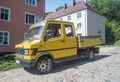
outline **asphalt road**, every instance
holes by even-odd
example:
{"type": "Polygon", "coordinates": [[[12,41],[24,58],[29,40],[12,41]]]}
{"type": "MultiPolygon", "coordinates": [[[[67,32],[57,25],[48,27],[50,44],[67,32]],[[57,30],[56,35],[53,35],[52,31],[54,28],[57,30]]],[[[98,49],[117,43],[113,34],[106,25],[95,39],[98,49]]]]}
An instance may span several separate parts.
{"type": "Polygon", "coordinates": [[[90,62],[85,60],[86,59],[81,59],[72,61],[65,63],[63,63],[56,65],[52,72],[49,74],[43,75],[36,73],[38,72],[32,71],[27,71],[22,68],[14,69],[6,71],[1,71],[0,74],[0,82],[120,82],[120,47],[111,47],[107,48],[102,48],[101,47],[100,52],[97,56],[96,54],[94,61],[90,62]]]}

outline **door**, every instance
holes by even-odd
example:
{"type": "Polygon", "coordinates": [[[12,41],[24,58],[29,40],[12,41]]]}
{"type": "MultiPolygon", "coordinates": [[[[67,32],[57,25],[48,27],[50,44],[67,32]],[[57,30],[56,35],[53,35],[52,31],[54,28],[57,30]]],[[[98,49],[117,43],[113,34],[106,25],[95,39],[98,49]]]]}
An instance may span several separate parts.
{"type": "Polygon", "coordinates": [[[68,23],[64,24],[65,32],[65,41],[66,47],[65,51],[67,56],[73,56],[77,55],[77,44],[75,32],[73,27],[72,29],[73,25],[71,24],[66,24],[68,23]]]}
{"type": "Polygon", "coordinates": [[[46,29],[47,34],[46,34],[48,38],[47,37],[47,41],[46,39],[44,46],[45,44],[45,50],[49,52],[51,54],[52,54],[55,59],[61,58],[66,56],[65,53],[65,49],[64,51],[65,47],[65,43],[63,35],[63,30],[62,32],[63,28],[62,28],[60,23],[48,23],[47,26],[47,31],[46,29]]]}

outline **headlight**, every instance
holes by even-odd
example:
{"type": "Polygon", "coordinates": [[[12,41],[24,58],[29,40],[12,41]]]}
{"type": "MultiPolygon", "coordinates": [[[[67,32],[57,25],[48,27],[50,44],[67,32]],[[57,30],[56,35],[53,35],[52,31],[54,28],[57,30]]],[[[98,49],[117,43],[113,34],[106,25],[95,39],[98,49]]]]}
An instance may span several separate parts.
{"type": "Polygon", "coordinates": [[[38,49],[36,48],[32,49],[28,49],[24,50],[24,55],[35,55],[36,54],[38,49]]]}
{"type": "Polygon", "coordinates": [[[24,55],[29,55],[29,54],[28,50],[24,50],[24,55]]]}

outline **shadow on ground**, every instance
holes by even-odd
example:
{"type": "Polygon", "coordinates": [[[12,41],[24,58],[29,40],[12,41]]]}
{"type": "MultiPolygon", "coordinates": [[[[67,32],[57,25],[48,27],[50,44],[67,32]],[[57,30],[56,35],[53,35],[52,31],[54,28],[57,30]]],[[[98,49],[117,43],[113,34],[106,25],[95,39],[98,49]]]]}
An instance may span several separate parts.
{"type": "MultiPolygon", "coordinates": [[[[93,61],[89,61],[85,58],[81,58],[79,59],[66,62],[58,63],[60,64],[55,64],[55,65],[51,73],[51,74],[54,73],[60,72],[65,70],[68,69],[73,68],[77,69],[77,66],[83,65],[91,62],[96,62],[97,61],[108,57],[112,55],[96,55],[93,61]]],[[[35,70],[29,69],[28,69],[26,69],[24,70],[32,74],[39,75],[44,75],[39,73],[35,70]]]]}

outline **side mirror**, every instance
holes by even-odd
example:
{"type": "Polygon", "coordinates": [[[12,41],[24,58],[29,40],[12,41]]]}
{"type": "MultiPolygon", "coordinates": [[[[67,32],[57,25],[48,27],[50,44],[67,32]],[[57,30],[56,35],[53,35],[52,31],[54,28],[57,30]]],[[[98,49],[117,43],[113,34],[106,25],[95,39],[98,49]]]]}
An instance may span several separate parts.
{"type": "Polygon", "coordinates": [[[51,30],[47,30],[44,38],[45,41],[50,38],[52,37],[52,33],[51,30]]]}

